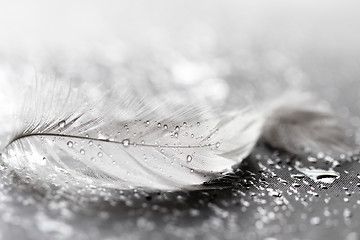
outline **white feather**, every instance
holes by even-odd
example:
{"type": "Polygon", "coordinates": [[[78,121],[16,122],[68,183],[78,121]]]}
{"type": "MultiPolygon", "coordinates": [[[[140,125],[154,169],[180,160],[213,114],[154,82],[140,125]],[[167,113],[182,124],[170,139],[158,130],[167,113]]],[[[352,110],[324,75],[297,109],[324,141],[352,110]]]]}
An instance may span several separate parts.
{"type": "Polygon", "coordinates": [[[261,139],[274,147],[282,149],[295,154],[308,153],[322,153],[331,155],[348,154],[355,150],[355,144],[352,138],[347,136],[344,128],[340,124],[328,106],[317,101],[314,96],[308,93],[294,91],[290,91],[267,105],[263,112],[266,119],[262,132],[261,139]]]}
{"type": "Polygon", "coordinates": [[[103,100],[92,103],[68,86],[56,84],[47,85],[38,87],[30,95],[19,118],[21,123],[14,138],[5,149],[4,161],[18,171],[22,175],[30,169],[39,179],[46,179],[57,185],[75,185],[80,186],[87,184],[123,189],[135,188],[158,189],[177,189],[200,184],[230,170],[232,166],[250,154],[260,134],[262,119],[248,109],[220,116],[207,111],[200,107],[188,107],[151,98],[145,100],[135,96],[128,90],[119,95],[107,94],[103,100]]]}
{"type": "Polygon", "coordinates": [[[30,94],[19,117],[19,125],[15,136],[5,149],[3,160],[21,176],[31,176],[36,181],[69,187],[75,186],[80,188],[86,185],[124,189],[137,188],[174,190],[201,184],[230,171],[232,166],[239,163],[250,154],[259,138],[275,147],[299,154],[304,149],[310,149],[315,152],[327,150],[348,151],[351,147],[351,143],[328,110],[317,104],[306,94],[289,93],[271,103],[257,114],[249,109],[243,109],[229,114],[216,114],[200,106],[189,107],[172,100],[169,95],[165,98],[140,97],[129,89],[118,93],[107,93],[102,100],[90,100],[80,93],[86,89],[76,90],[69,86],[54,83],[36,87],[30,94]]]}

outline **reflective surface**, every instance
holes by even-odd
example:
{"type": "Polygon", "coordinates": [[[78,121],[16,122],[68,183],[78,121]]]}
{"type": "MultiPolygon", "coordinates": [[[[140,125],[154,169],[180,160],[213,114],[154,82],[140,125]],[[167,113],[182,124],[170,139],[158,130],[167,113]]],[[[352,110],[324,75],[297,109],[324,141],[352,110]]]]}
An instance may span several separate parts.
{"type": "MultiPolygon", "coordinates": [[[[162,2],[141,5],[112,3],[108,5],[71,3],[60,6],[46,4],[39,1],[36,5],[22,7],[12,4],[0,8],[8,10],[1,19],[0,70],[1,145],[5,146],[12,127],[12,110],[23,91],[38,72],[53,78],[71,78],[75,86],[87,86],[89,96],[98,96],[116,85],[121,88],[131,86],[141,94],[143,89],[151,89],[156,95],[175,90],[212,106],[233,109],[245,104],[265,103],[288,88],[304,89],[313,93],[332,107],[350,136],[358,137],[360,123],[359,94],[360,85],[358,17],[358,3],[350,2],[345,4],[321,1],[315,4],[305,1],[292,4],[280,0],[273,4],[264,2],[260,5],[245,2],[201,3],[186,5],[179,1],[173,4],[162,2]]],[[[253,154],[237,167],[234,175],[207,184],[208,190],[181,191],[177,192],[111,191],[89,187],[69,195],[55,186],[35,189],[27,183],[26,176],[18,177],[1,166],[0,197],[0,239],[234,239],[339,239],[354,240],[360,238],[358,231],[359,221],[360,165],[357,157],[331,159],[321,154],[311,157],[290,155],[259,143],[253,154]],[[314,178],[312,168],[325,170],[314,178]]]]}

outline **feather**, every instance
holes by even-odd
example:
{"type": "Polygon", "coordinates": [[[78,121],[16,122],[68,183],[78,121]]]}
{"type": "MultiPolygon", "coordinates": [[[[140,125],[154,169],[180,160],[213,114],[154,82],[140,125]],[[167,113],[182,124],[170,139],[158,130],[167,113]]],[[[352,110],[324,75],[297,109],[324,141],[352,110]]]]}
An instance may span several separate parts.
{"type": "Polygon", "coordinates": [[[49,181],[56,185],[65,185],[82,186],[86,184],[99,187],[106,187],[122,189],[136,188],[173,190],[200,184],[231,170],[232,166],[250,154],[260,134],[262,122],[258,115],[248,109],[244,109],[235,113],[220,115],[207,111],[202,107],[189,107],[164,101],[156,98],[140,98],[128,89],[119,93],[108,93],[101,100],[91,101],[70,86],[54,83],[50,84],[41,84],[31,91],[20,117],[20,124],[13,139],[6,147],[4,161],[22,175],[31,173],[43,182],[49,181]]]}
{"type": "Polygon", "coordinates": [[[288,93],[257,111],[246,108],[231,113],[221,114],[200,105],[190,107],[182,101],[167,102],[171,99],[177,99],[178,96],[140,97],[129,89],[107,93],[100,99],[92,100],[86,96],[87,88],[77,90],[69,85],[52,82],[38,84],[29,94],[19,117],[19,124],[16,133],[4,150],[3,161],[17,172],[19,176],[25,176],[34,182],[49,183],[69,188],[89,186],[123,189],[135,188],[173,190],[188,188],[222,176],[232,171],[232,167],[240,162],[250,154],[259,139],[279,148],[295,153],[301,153],[304,148],[319,151],[333,149],[346,152],[351,146],[344,132],[330,112],[321,106],[313,103],[308,94],[288,93]]]}
{"type": "Polygon", "coordinates": [[[266,106],[267,108],[263,110],[265,121],[262,132],[261,139],[274,147],[280,149],[296,154],[311,153],[322,153],[331,155],[350,154],[355,150],[355,141],[345,134],[346,132],[327,105],[319,103],[314,96],[308,93],[293,91],[289,91],[266,106]]]}

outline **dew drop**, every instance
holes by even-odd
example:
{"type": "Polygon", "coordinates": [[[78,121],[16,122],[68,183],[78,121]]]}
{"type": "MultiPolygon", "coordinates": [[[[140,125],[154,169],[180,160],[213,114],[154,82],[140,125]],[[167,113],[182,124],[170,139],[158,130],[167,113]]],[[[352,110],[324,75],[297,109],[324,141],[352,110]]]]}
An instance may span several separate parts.
{"type": "Polygon", "coordinates": [[[88,146],[91,146],[93,145],[93,142],[91,141],[90,140],[88,144],[90,145],[88,146]]]}
{"type": "Polygon", "coordinates": [[[124,139],[122,142],[123,146],[127,147],[128,145],[129,147],[130,141],[129,139],[128,139],[124,139]]]}
{"type": "Polygon", "coordinates": [[[195,217],[199,216],[201,212],[197,209],[190,209],[190,211],[189,212],[191,217],[195,217]]]}
{"type": "Polygon", "coordinates": [[[58,123],[58,125],[60,128],[64,128],[66,124],[65,120],[61,121],[58,123]]]}
{"type": "Polygon", "coordinates": [[[73,147],[73,142],[72,141],[68,141],[67,144],[68,147],[71,148],[73,147]]]}
{"type": "Polygon", "coordinates": [[[322,189],[328,189],[328,186],[327,186],[323,184],[321,184],[320,187],[322,189]]]}
{"type": "Polygon", "coordinates": [[[176,126],[175,129],[175,131],[179,131],[180,130],[179,126],[176,126]]]}
{"type": "Polygon", "coordinates": [[[188,155],[187,158],[187,162],[191,162],[193,158],[191,155],[188,155]]]}
{"type": "Polygon", "coordinates": [[[93,162],[97,161],[95,159],[95,158],[92,157],[91,160],[93,162]]]}
{"type": "Polygon", "coordinates": [[[333,181],[333,179],[335,179],[339,177],[338,175],[334,174],[324,174],[322,175],[318,175],[316,178],[316,179],[327,183],[329,182],[329,183],[333,181]]]}
{"type": "Polygon", "coordinates": [[[310,162],[317,162],[318,159],[310,156],[306,159],[310,162]]]}
{"type": "Polygon", "coordinates": [[[305,175],[303,174],[291,174],[291,176],[292,178],[301,179],[305,178],[305,175]]]}
{"type": "Polygon", "coordinates": [[[168,126],[166,124],[163,126],[164,130],[167,130],[168,128],[168,126]]]}
{"type": "Polygon", "coordinates": [[[332,183],[341,176],[340,175],[340,174],[330,169],[329,170],[319,169],[312,169],[296,167],[298,171],[302,172],[304,174],[315,181],[319,181],[319,182],[331,184],[332,183]]]}
{"type": "Polygon", "coordinates": [[[99,156],[101,158],[103,155],[102,151],[101,153],[100,151],[98,154],[98,158],[99,156]]]}
{"type": "Polygon", "coordinates": [[[313,225],[319,225],[320,223],[320,218],[318,217],[314,217],[310,219],[310,223],[313,225]]]}
{"type": "Polygon", "coordinates": [[[150,123],[150,121],[148,120],[144,123],[148,126],[150,123]]]}
{"type": "Polygon", "coordinates": [[[81,149],[80,152],[83,156],[85,154],[85,150],[83,149],[81,149]]]}
{"type": "Polygon", "coordinates": [[[220,142],[217,142],[215,146],[217,147],[215,148],[219,148],[220,146],[220,142]]]}
{"type": "Polygon", "coordinates": [[[344,210],[343,214],[345,218],[351,218],[352,214],[352,212],[347,208],[345,209],[344,210]]]}
{"type": "Polygon", "coordinates": [[[200,122],[197,122],[197,126],[200,126],[200,122]]]}
{"type": "Polygon", "coordinates": [[[160,128],[161,127],[161,123],[159,123],[156,125],[160,128]]]}

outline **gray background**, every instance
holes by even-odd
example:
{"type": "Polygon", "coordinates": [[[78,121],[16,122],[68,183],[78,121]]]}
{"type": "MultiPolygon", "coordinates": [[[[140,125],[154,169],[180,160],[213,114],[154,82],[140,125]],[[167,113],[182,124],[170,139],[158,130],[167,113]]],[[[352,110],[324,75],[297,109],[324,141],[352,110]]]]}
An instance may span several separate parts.
{"type": "MultiPolygon", "coordinates": [[[[92,1],[34,1],[27,3],[13,1],[9,3],[0,2],[0,126],[1,145],[5,146],[12,129],[13,110],[26,88],[39,75],[59,81],[70,78],[75,86],[86,86],[88,96],[97,96],[116,85],[117,87],[132,86],[140,92],[145,88],[159,94],[168,91],[183,91],[194,99],[228,110],[257,102],[265,104],[289,88],[304,89],[313,93],[332,107],[349,134],[357,138],[360,121],[359,96],[360,77],[359,52],[359,4],[355,1],[340,2],[332,1],[251,1],[144,1],[134,2],[108,1],[104,3],[92,1]]],[[[301,179],[290,176],[299,172],[293,167],[297,164],[327,169],[332,164],[322,159],[310,163],[306,156],[292,156],[259,143],[253,154],[238,167],[234,176],[211,183],[208,190],[170,192],[126,192],[117,191],[100,194],[98,190],[87,189],[82,193],[64,196],[56,189],[35,189],[1,167],[0,196],[0,239],[269,239],[359,239],[359,167],[358,159],[341,160],[340,166],[334,168],[341,176],[331,184],[324,185],[305,176],[301,179]]]]}

